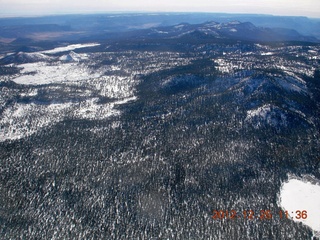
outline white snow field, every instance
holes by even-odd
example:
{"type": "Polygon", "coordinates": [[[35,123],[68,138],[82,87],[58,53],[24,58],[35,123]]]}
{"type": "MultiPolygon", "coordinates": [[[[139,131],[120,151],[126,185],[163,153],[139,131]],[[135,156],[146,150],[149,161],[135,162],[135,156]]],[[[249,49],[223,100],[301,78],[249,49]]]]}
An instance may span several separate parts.
{"type": "Polygon", "coordinates": [[[283,183],[280,192],[279,199],[279,204],[284,211],[288,211],[289,216],[293,221],[300,222],[310,227],[313,231],[315,236],[320,237],[320,183],[315,179],[309,176],[307,176],[302,179],[293,176],[289,176],[289,180],[283,183]],[[307,214],[305,217],[298,219],[296,211],[302,211],[305,210],[307,214]]]}
{"type": "Polygon", "coordinates": [[[86,44],[74,44],[63,47],[58,47],[51,50],[47,50],[39,52],[41,53],[50,54],[53,54],[61,52],[69,51],[81,48],[84,48],[98,46],[101,44],[95,43],[88,43],[86,44]]]}
{"type": "Polygon", "coordinates": [[[84,64],[72,63],[55,63],[55,64],[43,62],[37,62],[35,63],[28,63],[19,65],[19,67],[23,67],[23,70],[21,72],[22,75],[18,77],[13,79],[13,81],[19,84],[32,85],[38,85],[54,83],[71,82],[81,81],[90,79],[100,77],[100,73],[96,72],[92,74],[84,64]]]}

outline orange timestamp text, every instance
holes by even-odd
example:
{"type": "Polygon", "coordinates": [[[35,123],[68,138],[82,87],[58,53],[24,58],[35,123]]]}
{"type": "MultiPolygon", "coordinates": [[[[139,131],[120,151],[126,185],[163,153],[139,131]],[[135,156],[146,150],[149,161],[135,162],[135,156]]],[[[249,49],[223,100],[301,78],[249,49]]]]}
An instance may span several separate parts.
{"type": "Polygon", "coordinates": [[[258,210],[260,211],[248,210],[239,211],[233,210],[213,210],[213,212],[212,219],[216,220],[223,219],[245,219],[252,220],[256,219],[261,220],[270,220],[275,218],[280,219],[295,219],[300,220],[307,219],[308,215],[306,210],[286,211],[280,210],[277,212],[273,212],[270,210],[258,210]]]}

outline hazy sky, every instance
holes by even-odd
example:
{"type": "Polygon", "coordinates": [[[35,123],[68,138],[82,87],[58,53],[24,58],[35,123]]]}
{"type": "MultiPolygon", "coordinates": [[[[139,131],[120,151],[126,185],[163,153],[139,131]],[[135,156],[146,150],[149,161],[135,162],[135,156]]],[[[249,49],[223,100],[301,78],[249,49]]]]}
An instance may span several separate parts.
{"type": "Polygon", "coordinates": [[[307,16],[320,18],[320,0],[150,0],[75,0],[0,0],[0,16],[17,16],[40,15],[52,14],[75,13],[90,13],[101,12],[124,11],[154,11],[196,12],[213,12],[236,13],[260,13],[278,15],[307,16]]]}

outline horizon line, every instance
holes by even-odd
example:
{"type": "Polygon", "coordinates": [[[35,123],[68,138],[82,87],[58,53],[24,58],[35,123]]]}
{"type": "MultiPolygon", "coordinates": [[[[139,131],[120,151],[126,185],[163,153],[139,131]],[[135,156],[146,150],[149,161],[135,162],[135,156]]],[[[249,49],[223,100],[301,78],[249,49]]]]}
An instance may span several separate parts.
{"type": "Polygon", "coordinates": [[[100,12],[99,11],[95,12],[77,12],[71,13],[73,12],[57,13],[35,14],[12,14],[2,15],[0,12],[0,19],[24,18],[33,18],[61,16],[84,15],[108,15],[115,14],[119,15],[128,14],[160,14],[158,15],[167,14],[211,14],[234,15],[250,15],[257,16],[261,15],[262,16],[285,17],[296,17],[314,19],[319,19],[320,21],[320,17],[313,17],[302,15],[280,15],[268,13],[246,13],[236,12],[232,13],[228,12],[220,12],[198,11],[194,11],[196,12],[188,11],[104,11],[100,12]]]}

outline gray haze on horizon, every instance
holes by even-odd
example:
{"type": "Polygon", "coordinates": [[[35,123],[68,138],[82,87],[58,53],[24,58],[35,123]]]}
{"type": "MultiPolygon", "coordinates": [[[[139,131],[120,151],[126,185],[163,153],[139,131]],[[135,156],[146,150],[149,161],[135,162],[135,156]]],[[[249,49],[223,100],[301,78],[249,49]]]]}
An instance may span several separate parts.
{"type": "Polygon", "coordinates": [[[306,0],[302,1],[282,0],[218,0],[214,1],[210,0],[178,0],[174,1],[170,0],[155,1],[139,0],[132,1],[128,0],[110,0],[106,1],[96,0],[87,1],[83,0],[31,0],[27,1],[23,0],[0,0],[0,17],[29,16],[41,15],[60,14],[92,13],[113,12],[124,12],[128,11],[135,12],[212,12],[235,13],[267,14],[289,16],[305,16],[315,18],[320,18],[320,0],[306,0]]]}

